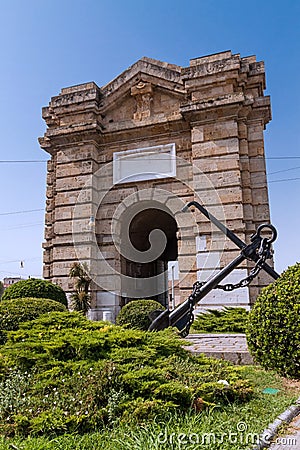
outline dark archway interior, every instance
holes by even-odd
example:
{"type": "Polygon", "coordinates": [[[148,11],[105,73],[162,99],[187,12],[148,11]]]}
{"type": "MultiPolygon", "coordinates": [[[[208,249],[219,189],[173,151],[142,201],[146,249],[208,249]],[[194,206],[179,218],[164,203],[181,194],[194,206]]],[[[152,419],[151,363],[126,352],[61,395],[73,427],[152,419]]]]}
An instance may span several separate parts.
{"type": "Polygon", "coordinates": [[[165,250],[160,256],[160,260],[168,261],[177,259],[178,254],[176,234],[177,230],[177,224],[175,219],[170,214],[163,210],[153,208],[149,208],[138,213],[133,219],[129,228],[129,234],[131,242],[136,249],[140,251],[147,251],[150,247],[149,236],[151,232],[156,229],[162,230],[167,238],[167,242],[165,250]]]}
{"type": "MultiPolygon", "coordinates": [[[[156,259],[145,263],[132,261],[123,257],[122,266],[122,273],[132,278],[137,278],[137,297],[141,298],[145,298],[142,289],[142,283],[139,284],[139,279],[153,277],[164,272],[167,274],[168,266],[168,261],[172,261],[176,260],[178,255],[177,232],[178,229],[176,220],[170,211],[164,205],[157,208],[153,207],[153,202],[149,203],[149,208],[147,203],[143,205],[143,209],[139,211],[127,211],[127,216],[131,216],[131,221],[129,221],[129,238],[131,243],[135,249],[141,252],[146,252],[150,249],[151,245],[149,240],[149,236],[152,231],[158,229],[162,231],[166,238],[166,244],[162,251],[156,259]]],[[[164,285],[164,291],[160,294],[151,297],[166,306],[168,305],[168,278],[166,274],[164,285]]],[[[123,306],[129,299],[123,298],[122,302],[123,306]]]]}

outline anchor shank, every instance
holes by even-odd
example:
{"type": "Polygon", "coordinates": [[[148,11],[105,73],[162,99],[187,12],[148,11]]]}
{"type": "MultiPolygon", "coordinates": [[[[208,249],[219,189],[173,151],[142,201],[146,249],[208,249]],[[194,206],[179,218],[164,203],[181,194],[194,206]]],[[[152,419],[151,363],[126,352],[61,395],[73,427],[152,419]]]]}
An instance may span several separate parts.
{"type": "MultiPolygon", "coordinates": [[[[244,242],[223,224],[205,208],[201,204],[196,201],[190,201],[182,210],[184,213],[189,207],[194,206],[206,217],[221,231],[233,242],[242,250],[248,246],[244,242]]],[[[279,275],[273,268],[266,263],[263,263],[262,268],[274,279],[278,279],[279,275]]],[[[256,262],[259,258],[257,254],[253,253],[249,258],[256,262]]]]}
{"type": "MultiPolygon", "coordinates": [[[[237,267],[243,262],[246,258],[242,252],[241,254],[225,267],[218,273],[209,281],[204,284],[199,290],[199,292],[192,301],[193,305],[195,305],[210,292],[225,278],[237,267]]],[[[174,326],[188,311],[190,307],[190,299],[187,299],[177,308],[170,313],[170,326],[174,326]]]]}

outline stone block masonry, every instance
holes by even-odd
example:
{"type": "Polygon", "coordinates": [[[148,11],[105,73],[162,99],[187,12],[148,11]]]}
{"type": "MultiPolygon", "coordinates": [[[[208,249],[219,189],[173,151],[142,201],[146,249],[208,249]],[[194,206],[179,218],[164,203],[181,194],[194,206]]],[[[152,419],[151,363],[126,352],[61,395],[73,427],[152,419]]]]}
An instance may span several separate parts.
{"type": "MultiPolygon", "coordinates": [[[[102,88],[92,82],[62,89],[42,111],[47,127],[44,136],[39,139],[41,147],[51,155],[48,165],[44,254],[44,277],[62,286],[68,294],[72,292],[72,284],[67,272],[75,261],[86,262],[93,277],[91,318],[115,317],[122,306],[131,298],[149,296],[167,305],[168,295],[167,262],[176,262],[176,303],[185,300],[196,280],[203,280],[219,270],[237,255],[237,249],[221,237],[207,220],[197,212],[180,214],[183,205],[192,200],[199,201],[247,243],[259,224],[270,221],[264,150],[264,129],[271,118],[270,99],[264,95],[265,73],[263,62],[257,62],[255,56],[245,57],[228,51],[194,59],[187,68],[144,57],[102,88]],[[165,237],[154,235],[158,228],[165,237]],[[152,260],[147,256],[153,250],[152,260]]],[[[221,307],[227,305],[242,305],[248,308],[254,301],[259,289],[270,281],[266,275],[258,277],[251,288],[245,288],[238,293],[213,292],[201,302],[200,308],[221,307]]],[[[244,277],[253,265],[246,262],[231,278],[244,277]]]]}

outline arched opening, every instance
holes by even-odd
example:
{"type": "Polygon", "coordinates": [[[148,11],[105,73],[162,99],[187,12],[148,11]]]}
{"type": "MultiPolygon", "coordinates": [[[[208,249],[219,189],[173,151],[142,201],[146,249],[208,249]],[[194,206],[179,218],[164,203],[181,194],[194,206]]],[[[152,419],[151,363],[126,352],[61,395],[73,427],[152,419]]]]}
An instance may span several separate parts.
{"type": "Polygon", "coordinates": [[[132,298],[151,298],[156,300],[165,306],[168,306],[169,299],[168,288],[168,262],[176,260],[178,255],[177,232],[178,228],[177,223],[171,211],[164,205],[154,201],[142,201],[137,204],[130,206],[122,218],[121,244],[122,262],[122,274],[126,276],[126,281],[123,282],[122,291],[122,306],[132,298]],[[126,291],[128,287],[130,282],[129,295],[126,291]]]}

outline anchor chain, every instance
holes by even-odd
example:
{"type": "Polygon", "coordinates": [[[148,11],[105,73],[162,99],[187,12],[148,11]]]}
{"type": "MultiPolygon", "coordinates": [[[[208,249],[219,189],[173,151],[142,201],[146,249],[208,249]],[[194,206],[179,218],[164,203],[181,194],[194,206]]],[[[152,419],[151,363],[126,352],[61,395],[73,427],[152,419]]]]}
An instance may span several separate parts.
{"type": "MultiPolygon", "coordinates": [[[[255,265],[250,272],[248,276],[242,279],[236,284],[229,283],[222,285],[216,285],[214,289],[219,289],[228,292],[235,290],[240,288],[247,287],[259,273],[263,268],[265,262],[272,256],[271,241],[266,238],[262,238],[261,245],[257,253],[259,257],[255,265]]],[[[207,281],[205,282],[201,282],[197,281],[193,286],[193,291],[190,297],[191,299],[196,297],[198,293],[199,289],[200,289],[205,285],[207,281]]]]}
{"type": "Polygon", "coordinates": [[[255,265],[250,272],[248,276],[244,278],[235,284],[229,283],[222,285],[217,285],[214,289],[220,289],[229,292],[241,288],[248,286],[259,273],[262,269],[265,262],[272,256],[271,243],[269,239],[263,237],[260,247],[258,251],[258,255],[259,257],[255,265]]]}

